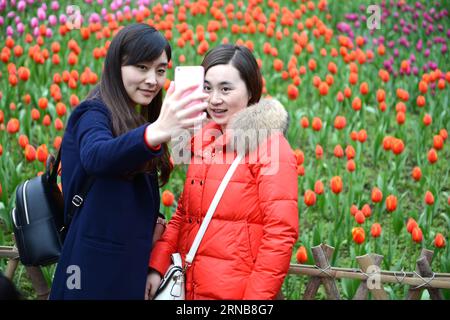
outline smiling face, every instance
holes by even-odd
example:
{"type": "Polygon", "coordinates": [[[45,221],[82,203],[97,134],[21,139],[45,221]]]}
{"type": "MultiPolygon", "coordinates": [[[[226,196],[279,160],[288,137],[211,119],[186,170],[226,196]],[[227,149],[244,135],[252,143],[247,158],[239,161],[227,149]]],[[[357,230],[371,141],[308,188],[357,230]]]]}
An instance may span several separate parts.
{"type": "Polygon", "coordinates": [[[142,106],[147,106],[159,92],[165,83],[166,77],[166,71],[168,63],[168,59],[164,50],[163,53],[156,59],[150,62],[143,62],[132,65],[121,66],[121,70],[122,78],[125,89],[129,97],[134,104],[138,104],[142,106]]]}
{"type": "Polygon", "coordinates": [[[204,91],[209,94],[208,105],[207,110],[213,121],[220,125],[225,130],[231,117],[236,113],[246,108],[250,97],[245,83],[241,77],[238,70],[231,64],[221,64],[209,68],[205,76],[204,91]]]}

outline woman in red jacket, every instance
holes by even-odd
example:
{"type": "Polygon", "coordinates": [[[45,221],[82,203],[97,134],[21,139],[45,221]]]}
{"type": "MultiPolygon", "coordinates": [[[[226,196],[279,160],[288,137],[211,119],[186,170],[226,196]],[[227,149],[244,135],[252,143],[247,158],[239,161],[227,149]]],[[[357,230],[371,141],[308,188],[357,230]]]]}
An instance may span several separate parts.
{"type": "Polygon", "coordinates": [[[184,261],[220,183],[234,158],[238,148],[245,147],[245,158],[238,166],[223,195],[201,242],[192,264],[186,270],[186,299],[274,299],[281,287],[288,270],[293,247],[298,235],[297,179],[296,162],[293,152],[283,134],[288,127],[288,114],[277,100],[260,100],[262,89],[262,79],[256,60],[248,49],[242,46],[222,45],[212,50],[206,55],[202,64],[205,70],[205,80],[204,91],[209,94],[207,110],[211,120],[192,140],[191,147],[192,158],[188,170],[183,192],[179,200],[177,209],[162,237],[153,248],[149,265],[151,270],[147,280],[147,298],[152,298],[171,261],[171,253],[180,252],[184,261]]]}

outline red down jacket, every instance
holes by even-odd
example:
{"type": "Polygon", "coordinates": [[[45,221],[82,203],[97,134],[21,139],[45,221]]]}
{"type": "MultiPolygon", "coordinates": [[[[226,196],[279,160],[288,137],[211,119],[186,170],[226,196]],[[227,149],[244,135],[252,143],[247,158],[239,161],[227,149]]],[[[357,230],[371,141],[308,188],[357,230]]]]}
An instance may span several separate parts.
{"type": "Polygon", "coordinates": [[[192,141],[192,158],[188,170],[183,192],[179,200],[177,209],[169,223],[165,232],[152,251],[149,266],[164,275],[171,262],[170,255],[175,252],[180,252],[184,261],[219,185],[240,147],[230,148],[230,140],[236,141],[235,146],[240,146],[245,136],[249,137],[245,159],[238,166],[227,187],[202,240],[192,264],[187,270],[186,279],[186,299],[273,299],[281,287],[289,267],[293,247],[298,235],[298,187],[295,156],[282,132],[287,128],[288,116],[282,105],[275,100],[264,100],[239,112],[234,116],[229,125],[231,129],[222,134],[218,125],[212,122],[205,126],[200,134],[196,135],[192,141]],[[265,131],[268,135],[261,134],[257,140],[252,134],[265,131]],[[231,157],[231,161],[223,163],[226,156],[231,157]]]}

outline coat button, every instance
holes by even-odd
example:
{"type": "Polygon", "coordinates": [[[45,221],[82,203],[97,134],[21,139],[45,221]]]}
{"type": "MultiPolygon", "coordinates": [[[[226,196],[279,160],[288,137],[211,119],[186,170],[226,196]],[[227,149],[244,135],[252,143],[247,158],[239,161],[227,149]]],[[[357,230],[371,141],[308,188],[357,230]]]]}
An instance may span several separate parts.
{"type": "Polygon", "coordinates": [[[203,185],[203,181],[200,181],[200,185],[203,185]]]}
{"type": "Polygon", "coordinates": [[[189,217],[189,223],[192,223],[192,219],[193,218],[189,217]]]}
{"type": "Polygon", "coordinates": [[[191,184],[194,184],[194,180],[191,180],[191,184]]]}

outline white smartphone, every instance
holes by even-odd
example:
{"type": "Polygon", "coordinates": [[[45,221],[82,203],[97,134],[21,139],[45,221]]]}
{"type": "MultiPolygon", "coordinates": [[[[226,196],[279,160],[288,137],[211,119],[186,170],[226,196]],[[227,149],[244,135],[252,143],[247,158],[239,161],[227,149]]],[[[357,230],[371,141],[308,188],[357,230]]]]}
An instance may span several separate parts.
{"type": "MultiPolygon", "coordinates": [[[[175,89],[185,88],[198,83],[198,87],[194,90],[188,91],[182,97],[195,93],[202,93],[204,84],[204,68],[201,66],[179,66],[175,68],[175,89]]],[[[198,103],[198,102],[193,102],[186,106],[187,108],[198,103]]],[[[195,117],[202,113],[201,112],[192,116],[195,117]]]]}

